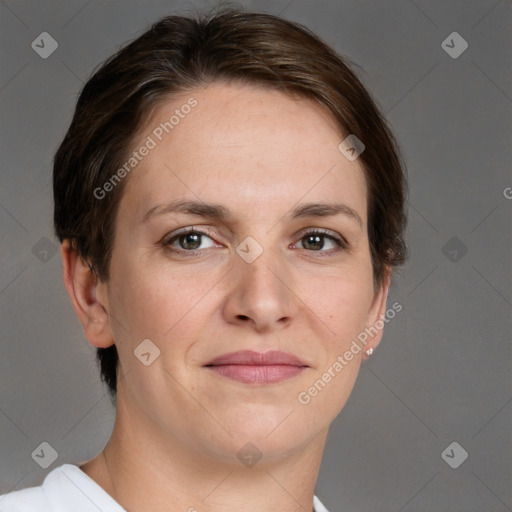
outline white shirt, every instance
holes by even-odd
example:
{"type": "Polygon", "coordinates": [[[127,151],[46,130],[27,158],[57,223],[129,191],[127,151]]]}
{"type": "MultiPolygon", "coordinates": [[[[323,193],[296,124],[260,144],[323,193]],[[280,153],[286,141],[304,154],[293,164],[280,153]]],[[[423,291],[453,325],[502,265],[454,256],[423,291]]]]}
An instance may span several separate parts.
{"type": "MultiPolygon", "coordinates": [[[[126,512],[110,495],[76,465],[63,464],[47,474],[41,486],[27,488],[0,496],[0,512],[126,512]]],[[[315,495],[313,501],[314,512],[329,512],[315,495]]]]}

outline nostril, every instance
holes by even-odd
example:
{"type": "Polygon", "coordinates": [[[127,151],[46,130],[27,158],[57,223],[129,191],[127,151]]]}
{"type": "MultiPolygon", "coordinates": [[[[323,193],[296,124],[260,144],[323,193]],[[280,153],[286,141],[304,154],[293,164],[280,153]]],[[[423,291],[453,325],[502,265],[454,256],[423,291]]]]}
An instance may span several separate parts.
{"type": "Polygon", "coordinates": [[[244,315],[237,315],[237,318],[246,321],[244,320],[249,320],[249,317],[248,317],[244,315]]]}

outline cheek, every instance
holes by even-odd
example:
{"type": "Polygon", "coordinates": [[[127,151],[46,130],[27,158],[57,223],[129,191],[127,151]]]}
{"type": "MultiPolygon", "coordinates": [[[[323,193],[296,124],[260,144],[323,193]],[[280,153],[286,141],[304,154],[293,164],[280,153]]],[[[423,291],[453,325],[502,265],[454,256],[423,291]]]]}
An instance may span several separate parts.
{"type": "Polygon", "coordinates": [[[214,287],[216,280],[213,275],[185,268],[171,269],[165,264],[152,265],[148,263],[143,265],[128,261],[119,262],[116,273],[113,277],[113,289],[115,293],[112,303],[112,311],[123,323],[125,328],[119,333],[123,339],[128,335],[131,339],[131,344],[139,342],[144,338],[154,339],[157,344],[163,348],[170,338],[176,338],[177,333],[182,334],[186,325],[186,333],[191,333],[200,321],[195,322],[190,319],[199,319],[207,301],[206,296],[209,290],[214,287]]]}
{"type": "Polygon", "coordinates": [[[372,278],[367,269],[362,268],[359,270],[354,268],[349,272],[330,278],[316,284],[315,288],[317,291],[311,302],[312,308],[325,325],[332,349],[340,350],[344,345],[349,344],[355,336],[365,328],[367,315],[373,299],[373,285],[372,278]]]}
{"type": "MultiPolygon", "coordinates": [[[[136,265],[128,261],[122,261],[112,275],[112,293],[111,310],[113,319],[112,323],[115,340],[124,373],[132,376],[126,380],[133,396],[137,396],[141,404],[155,401],[154,389],[172,389],[175,383],[166,371],[172,372],[181,382],[186,382],[188,367],[184,364],[189,347],[201,336],[201,329],[207,322],[207,307],[211,305],[208,294],[218,280],[215,276],[194,272],[189,269],[172,270],[166,265],[136,265]],[[136,357],[142,342],[148,339],[160,350],[156,359],[147,366],[139,362],[136,357]]],[[[151,357],[158,352],[146,343],[144,351],[150,353],[151,357]]],[[[192,383],[188,388],[193,389],[192,383]]]]}
{"type": "Polygon", "coordinates": [[[315,329],[318,337],[319,356],[315,370],[297,397],[305,416],[305,421],[314,425],[319,415],[324,415],[329,422],[333,420],[343,408],[350,395],[358,375],[361,362],[362,349],[356,338],[364,329],[368,312],[373,298],[373,284],[366,271],[359,273],[355,270],[350,275],[334,277],[319,284],[317,292],[308,305],[319,320],[315,329]]]}

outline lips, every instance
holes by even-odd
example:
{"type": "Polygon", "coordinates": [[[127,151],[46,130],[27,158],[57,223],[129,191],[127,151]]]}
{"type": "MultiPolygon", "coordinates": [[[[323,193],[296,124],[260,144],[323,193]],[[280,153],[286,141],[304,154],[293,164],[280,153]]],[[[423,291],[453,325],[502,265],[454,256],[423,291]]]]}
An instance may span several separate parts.
{"type": "Polygon", "coordinates": [[[307,364],[294,355],[280,351],[271,351],[263,353],[252,351],[238,351],[219,356],[207,363],[205,367],[223,377],[233,380],[250,384],[265,384],[276,383],[292,377],[304,371],[308,366],[307,364]]]}
{"type": "Polygon", "coordinates": [[[233,365],[287,365],[300,367],[303,366],[307,366],[307,364],[294,355],[280,351],[269,351],[264,353],[246,350],[244,351],[239,351],[226,354],[217,357],[204,366],[233,365]]]}

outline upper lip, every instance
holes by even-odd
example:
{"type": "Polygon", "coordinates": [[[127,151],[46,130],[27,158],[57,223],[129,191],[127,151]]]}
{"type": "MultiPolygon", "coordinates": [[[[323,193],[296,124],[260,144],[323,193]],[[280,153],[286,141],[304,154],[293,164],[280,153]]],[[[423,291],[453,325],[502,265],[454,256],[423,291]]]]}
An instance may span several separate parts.
{"type": "Polygon", "coordinates": [[[205,366],[230,365],[282,365],[305,366],[309,366],[295,355],[277,350],[273,350],[265,352],[260,352],[248,350],[242,350],[221,355],[206,363],[205,366]]]}

